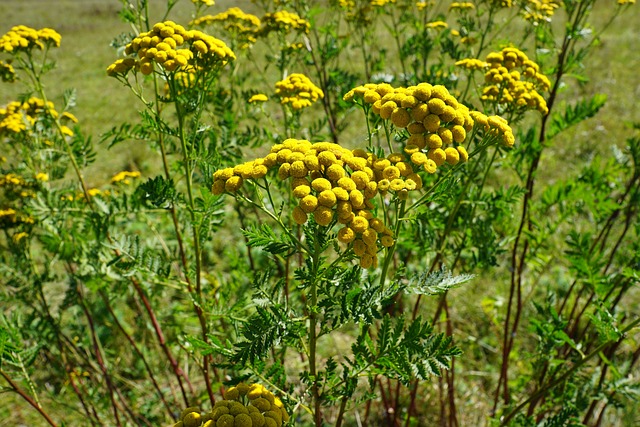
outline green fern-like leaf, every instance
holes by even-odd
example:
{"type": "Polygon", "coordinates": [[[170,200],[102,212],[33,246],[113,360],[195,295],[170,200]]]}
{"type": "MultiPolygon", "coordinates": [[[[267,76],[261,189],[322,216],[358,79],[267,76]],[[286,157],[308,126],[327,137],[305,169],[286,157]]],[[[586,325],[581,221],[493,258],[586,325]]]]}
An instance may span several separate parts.
{"type": "Polygon", "coordinates": [[[262,247],[268,252],[274,255],[283,255],[295,252],[296,247],[287,234],[284,233],[278,237],[272,229],[272,228],[265,224],[264,224],[256,228],[249,228],[243,232],[248,241],[248,245],[251,247],[262,247]]]}
{"type": "Polygon", "coordinates": [[[421,295],[437,295],[459,286],[469,281],[475,277],[475,275],[466,274],[455,276],[453,276],[451,272],[443,268],[441,271],[429,273],[423,273],[412,279],[407,287],[410,292],[421,295]]]}
{"type": "Polygon", "coordinates": [[[551,139],[563,131],[593,116],[603,107],[606,102],[607,97],[603,94],[596,94],[590,99],[577,102],[574,106],[568,105],[563,113],[556,113],[552,115],[551,121],[551,125],[547,134],[547,140],[551,139]]]}

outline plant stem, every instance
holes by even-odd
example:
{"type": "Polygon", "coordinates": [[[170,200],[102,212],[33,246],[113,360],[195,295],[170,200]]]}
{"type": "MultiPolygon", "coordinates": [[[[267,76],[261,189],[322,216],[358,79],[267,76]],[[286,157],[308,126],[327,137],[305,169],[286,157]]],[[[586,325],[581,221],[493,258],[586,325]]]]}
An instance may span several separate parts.
{"type": "Polygon", "coordinates": [[[500,427],[508,425],[509,421],[514,418],[516,414],[530,402],[538,399],[547,393],[548,391],[562,383],[588,361],[612,344],[618,343],[623,340],[625,334],[640,324],[640,317],[639,317],[624,328],[621,332],[621,337],[617,340],[610,340],[601,344],[590,353],[577,362],[563,374],[554,380],[545,385],[541,386],[526,399],[519,404],[508,414],[501,419],[500,427]]]}
{"type": "Polygon", "coordinates": [[[308,306],[309,312],[309,370],[312,381],[312,396],[314,411],[314,419],[315,427],[322,427],[321,401],[319,391],[319,382],[317,377],[318,373],[317,368],[317,336],[318,309],[317,304],[318,300],[317,289],[318,272],[321,262],[320,256],[321,249],[318,241],[320,230],[319,227],[315,229],[316,237],[314,240],[314,248],[312,256],[312,265],[313,270],[311,273],[313,278],[310,284],[310,301],[308,306]]]}
{"type": "Polygon", "coordinates": [[[43,408],[36,403],[29,395],[18,386],[4,370],[0,369],[0,374],[9,384],[13,391],[20,395],[25,401],[40,413],[43,418],[48,422],[51,427],[57,427],[57,425],[43,408]]]}

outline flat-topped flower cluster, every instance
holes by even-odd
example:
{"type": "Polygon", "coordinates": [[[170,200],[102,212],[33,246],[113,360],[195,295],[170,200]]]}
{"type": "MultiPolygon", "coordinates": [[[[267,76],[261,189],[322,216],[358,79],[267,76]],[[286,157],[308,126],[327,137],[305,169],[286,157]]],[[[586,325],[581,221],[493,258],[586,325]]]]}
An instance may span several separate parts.
{"type": "Polygon", "coordinates": [[[132,69],[146,75],[153,73],[155,63],[168,72],[196,67],[208,69],[223,66],[230,61],[236,59],[235,55],[223,41],[197,30],[187,30],[182,26],[171,21],[165,21],[154,25],[151,31],[141,33],[125,46],[125,55],[132,55],[126,58],[117,60],[107,68],[107,73],[111,76],[123,75],[132,69]]]}

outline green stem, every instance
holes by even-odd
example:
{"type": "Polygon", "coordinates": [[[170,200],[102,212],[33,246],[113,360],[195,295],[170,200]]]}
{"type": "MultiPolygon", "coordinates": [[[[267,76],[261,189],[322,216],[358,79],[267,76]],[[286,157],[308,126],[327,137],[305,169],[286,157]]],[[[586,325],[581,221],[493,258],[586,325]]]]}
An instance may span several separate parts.
{"type": "MultiPolygon", "coordinates": [[[[201,329],[203,341],[208,342],[208,328],[206,319],[202,310],[202,257],[200,237],[200,227],[196,213],[195,198],[193,194],[193,171],[191,163],[192,159],[193,146],[187,147],[187,138],[184,122],[186,118],[186,113],[181,107],[174,79],[168,78],[172,96],[175,100],[175,105],[178,122],[179,137],[183,158],[185,177],[189,207],[189,211],[192,230],[195,264],[195,305],[201,329]]],[[[214,405],[215,399],[211,385],[209,370],[209,366],[211,359],[211,355],[203,355],[202,370],[205,384],[211,405],[214,405]]],[[[204,92],[200,95],[198,112],[202,111],[204,98],[206,92],[204,92]]],[[[199,118],[199,114],[194,119],[197,124],[199,118]]],[[[208,90],[208,86],[204,84],[204,90],[208,90]]],[[[187,276],[189,272],[184,272],[187,276]]]]}
{"type": "Polygon", "coordinates": [[[318,299],[317,290],[318,272],[321,262],[320,256],[321,250],[318,240],[320,231],[319,227],[315,230],[316,236],[314,240],[314,248],[312,256],[312,276],[313,278],[310,285],[310,302],[308,306],[309,314],[309,369],[312,380],[312,398],[314,410],[314,421],[316,427],[322,427],[321,401],[319,393],[319,382],[317,376],[317,336],[318,309],[317,305],[318,299]]]}
{"type": "Polygon", "coordinates": [[[384,261],[380,278],[380,286],[383,290],[385,283],[387,274],[389,266],[393,258],[397,244],[397,239],[399,235],[402,220],[404,219],[406,203],[404,199],[399,205],[397,209],[396,222],[394,232],[394,236],[396,240],[392,246],[387,249],[387,253],[384,261]]]}

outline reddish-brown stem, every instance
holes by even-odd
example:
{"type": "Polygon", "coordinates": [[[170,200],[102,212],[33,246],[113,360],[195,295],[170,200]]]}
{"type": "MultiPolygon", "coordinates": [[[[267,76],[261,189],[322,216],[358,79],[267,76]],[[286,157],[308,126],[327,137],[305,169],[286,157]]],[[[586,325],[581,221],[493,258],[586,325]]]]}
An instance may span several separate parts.
{"type": "Polygon", "coordinates": [[[57,427],[57,425],[42,407],[41,407],[23,390],[14,382],[4,370],[0,369],[0,374],[9,384],[11,388],[27,402],[31,406],[38,411],[43,418],[53,427],[57,427]]]}
{"type": "MultiPolygon", "coordinates": [[[[532,199],[536,174],[543,149],[539,148],[532,160],[527,176],[521,216],[519,225],[514,242],[511,259],[511,281],[509,301],[507,307],[507,314],[504,321],[502,362],[498,382],[496,389],[492,411],[495,415],[499,400],[501,387],[503,390],[503,400],[506,405],[510,401],[508,381],[509,358],[517,329],[522,308],[521,301],[522,276],[524,269],[525,261],[528,250],[528,242],[526,238],[519,255],[520,241],[523,236],[525,226],[531,227],[528,218],[530,203],[532,199]],[[516,292],[518,304],[516,308],[512,326],[510,329],[513,301],[516,292]]],[[[565,72],[566,60],[572,40],[570,32],[574,29],[570,29],[565,34],[561,48],[558,56],[555,80],[547,103],[548,113],[542,117],[541,127],[538,139],[539,144],[543,147],[546,141],[546,126],[556,99],[561,80],[565,72]]],[[[576,22],[573,23],[572,28],[576,26],[581,15],[578,11],[576,15],[576,22]]]]}
{"type": "Polygon", "coordinates": [[[391,425],[390,422],[391,422],[389,410],[389,402],[387,396],[385,392],[385,389],[379,376],[377,380],[379,389],[380,389],[381,397],[385,413],[385,417],[387,421],[387,425],[391,425]]]}
{"type": "Polygon", "coordinates": [[[144,365],[148,375],[160,399],[164,405],[170,417],[173,417],[172,409],[166,400],[164,394],[161,390],[149,365],[144,355],[138,347],[134,339],[127,333],[114,311],[107,296],[101,290],[100,294],[107,309],[111,315],[117,327],[127,340],[144,365]]]}
{"type": "Polygon", "coordinates": [[[84,300],[83,294],[80,283],[78,286],[78,293],[81,305],[88,323],[95,357],[97,362],[100,367],[103,376],[106,382],[114,415],[114,419],[117,426],[122,426],[118,412],[118,408],[115,400],[114,393],[115,393],[114,386],[103,359],[95,331],[93,319],[84,300]]]}
{"type": "MultiPolygon", "coordinates": [[[[455,358],[452,358],[450,369],[446,371],[448,399],[449,409],[449,427],[457,427],[458,425],[456,404],[455,401],[455,358]]],[[[446,294],[444,294],[444,308],[446,316],[446,331],[448,336],[453,336],[453,327],[446,298],[446,294]]]]}
{"type": "Polygon", "coordinates": [[[131,281],[138,296],[142,301],[146,311],[151,321],[159,343],[164,353],[168,360],[177,379],[184,399],[185,407],[189,407],[189,401],[183,384],[183,380],[185,381],[192,395],[195,395],[193,387],[188,377],[180,367],[177,361],[173,356],[166,342],[163,332],[149,301],[141,286],[136,279],[132,277],[131,281]]]}

